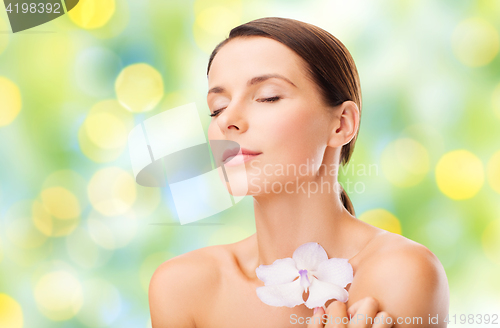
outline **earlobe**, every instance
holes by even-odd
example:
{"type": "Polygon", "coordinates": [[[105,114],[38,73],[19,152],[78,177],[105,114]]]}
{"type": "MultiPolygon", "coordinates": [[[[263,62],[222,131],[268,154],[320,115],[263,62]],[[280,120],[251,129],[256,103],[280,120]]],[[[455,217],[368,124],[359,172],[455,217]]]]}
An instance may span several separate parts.
{"type": "Polygon", "coordinates": [[[350,142],[354,138],[357,133],[359,125],[360,117],[360,112],[358,107],[356,103],[350,100],[344,102],[337,108],[333,109],[336,113],[335,118],[333,122],[332,130],[328,142],[328,146],[333,147],[339,147],[344,145],[350,142]]]}

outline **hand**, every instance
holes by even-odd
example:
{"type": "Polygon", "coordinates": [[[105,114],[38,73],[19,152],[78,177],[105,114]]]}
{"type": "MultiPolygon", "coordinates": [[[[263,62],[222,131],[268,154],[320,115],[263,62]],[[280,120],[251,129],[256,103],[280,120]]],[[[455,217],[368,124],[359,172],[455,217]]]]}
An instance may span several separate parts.
{"type": "Polygon", "coordinates": [[[388,313],[384,311],[378,312],[379,304],[377,300],[372,297],[366,297],[354,303],[346,312],[346,304],[338,301],[335,301],[330,304],[326,310],[327,316],[324,316],[325,312],[323,308],[320,308],[312,317],[312,322],[306,327],[311,328],[389,328],[393,326],[394,320],[388,313]]]}

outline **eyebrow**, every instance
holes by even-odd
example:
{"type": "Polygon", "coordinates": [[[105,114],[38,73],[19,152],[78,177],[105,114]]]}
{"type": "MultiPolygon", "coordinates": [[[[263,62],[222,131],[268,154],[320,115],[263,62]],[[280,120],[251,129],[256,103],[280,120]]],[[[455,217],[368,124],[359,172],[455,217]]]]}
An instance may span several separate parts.
{"type": "MultiPolygon", "coordinates": [[[[277,78],[285,81],[295,87],[297,86],[291,81],[287,78],[279,74],[266,74],[264,75],[258,76],[251,79],[247,82],[247,86],[251,86],[265,81],[272,78],[277,78]]],[[[208,94],[213,93],[222,93],[226,90],[222,87],[212,87],[208,92],[208,94]]]]}

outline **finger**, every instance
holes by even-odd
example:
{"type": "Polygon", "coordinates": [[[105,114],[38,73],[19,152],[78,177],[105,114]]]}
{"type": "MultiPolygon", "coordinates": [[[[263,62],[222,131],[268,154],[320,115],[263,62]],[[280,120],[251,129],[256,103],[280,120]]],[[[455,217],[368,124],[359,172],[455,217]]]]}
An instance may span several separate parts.
{"type": "Polygon", "coordinates": [[[346,304],[342,302],[338,301],[334,301],[328,306],[327,310],[327,314],[326,319],[327,317],[325,328],[346,328],[349,321],[347,314],[346,308],[346,304]]]}
{"type": "Polygon", "coordinates": [[[354,315],[358,310],[362,303],[364,302],[365,298],[361,298],[363,299],[360,299],[354,303],[347,309],[347,313],[350,317],[354,315]]]}
{"type": "Polygon", "coordinates": [[[394,321],[393,317],[388,314],[387,312],[383,311],[379,312],[378,312],[374,319],[374,324],[371,328],[389,328],[393,326],[394,325],[394,321]]]}
{"type": "Polygon", "coordinates": [[[356,328],[367,327],[372,327],[374,317],[375,317],[378,311],[379,303],[375,298],[369,296],[366,297],[360,302],[359,307],[353,315],[351,319],[351,326],[356,328]]]}
{"type": "Polygon", "coordinates": [[[359,309],[361,306],[365,301],[367,297],[365,297],[360,299],[354,303],[347,309],[347,313],[349,316],[353,316],[359,309]]]}
{"type": "Polygon", "coordinates": [[[323,328],[324,326],[322,322],[322,317],[325,312],[323,308],[322,307],[318,307],[313,310],[315,311],[312,317],[311,316],[311,321],[308,325],[307,328],[323,328]]]}

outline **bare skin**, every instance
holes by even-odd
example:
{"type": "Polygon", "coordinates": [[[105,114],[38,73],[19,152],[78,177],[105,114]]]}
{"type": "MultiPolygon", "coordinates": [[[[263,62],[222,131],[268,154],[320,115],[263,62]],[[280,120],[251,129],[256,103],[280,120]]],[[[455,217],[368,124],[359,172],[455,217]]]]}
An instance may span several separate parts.
{"type": "MultiPolygon", "coordinates": [[[[234,244],[205,247],[171,259],[160,266],[153,277],[150,287],[150,305],[154,328],[171,327],[221,328],[230,327],[270,327],[274,328],[295,326],[300,327],[324,327],[317,325],[307,325],[305,320],[313,315],[313,310],[302,305],[292,308],[267,306],[257,297],[255,289],[263,284],[256,276],[252,265],[257,247],[256,234],[234,244]],[[304,324],[299,324],[299,317],[303,319],[304,324]]],[[[343,310],[354,316],[353,305],[368,297],[372,302],[365,313],[372,313],[372,317],[381,311],[392,318],[421,317],[423,324],[397,324],[392,327],[426,327],[429,314],[444,318],[448,312],[448,287],[444,271],[435,257],[425,247],[399,235],[384,231],[359,221],[353,221],[353,227],[364,244],[360,249],[351,251],[352,257],[347,255],[354,271],[354,279],[349,288],[349,299],[343,310]]],[[[328,301],[327,313],[334,318],[341,310],[335,309],[336,303],[328,301]]],[[[446,327],[442,321],[433,327],[446,327]]],[[[372,327],[370,324],[351,327],[372,327]]],[[[326,313],[321,310],[316,316],[320,316],[326,313]]],[[[365,314],[360,321],[364,322],[365,314]]]]}
{"type": "MultiPolygon", "coordinates": [[[[331,258],[347,258],[353,267],[354,279],[349,288],[349,299],[345,307],[337,302],[327,302],[327,314],[355,314],[357,308],[373,316],[378,313],[388,314],[394,318],[410,318],[411,323],[394,324],[394,327],[427,327],[429,315],[439,315],[440,323],[431,327],[446,327],[442,320],[448,312],[448,285],[445,272],[439,260],[425,247],[402,236],[384,231],[359,220],[347,212],[336,193],[269,193],[263,191],[265,177],[271,183],[286,185],[295,181],[295,177],[258,174],[268,165],[291,164],[297,167],[306,163],[313,174],[300,176],[300,183],[320,182],[320,178],[327,178],[332,184],[336,182],[337,172],[330,173],[326,168],[340,161],[340,149],[354,137],[359,125],[360,114],[356,104],[349,100],[334,108],[330,108],[323,102],[317,87],[308,77],[303,60],[291,50],[277,41],[261,37],[234,39],[222,47],[214,58],[209,76],[209,92],[207,102],[213,115],[208,131],[208,139],[237,141],[242,147],[262,152],[254,160],[244,163],[249,177],[259,177],[248,193],[254,200],[256,234],[234,244],[207,247],[172,258],[157,269],[150,282],[149,297],[153,328],[181,327],[214,328],[236,327],[240,328],[321,327],[302,323],[292,324],[293,316],[305,318],[313,316],[313,310],[302,305],[292,308],[267,306],[256,296],[256,288],[265,284],[256,277],[255,269],[260,265],[268,265],[281,258],[290,257],[298,246],[311,241],[319,243],[331,258]],[[360,301],[367,297],[369,301],[362,307],[360,301]],[[288,81],[269,75],[285,77],[288,81]]],[[[385,327],[367,324],[350,325],[346,327],[380,328],[385,327]]]]}

